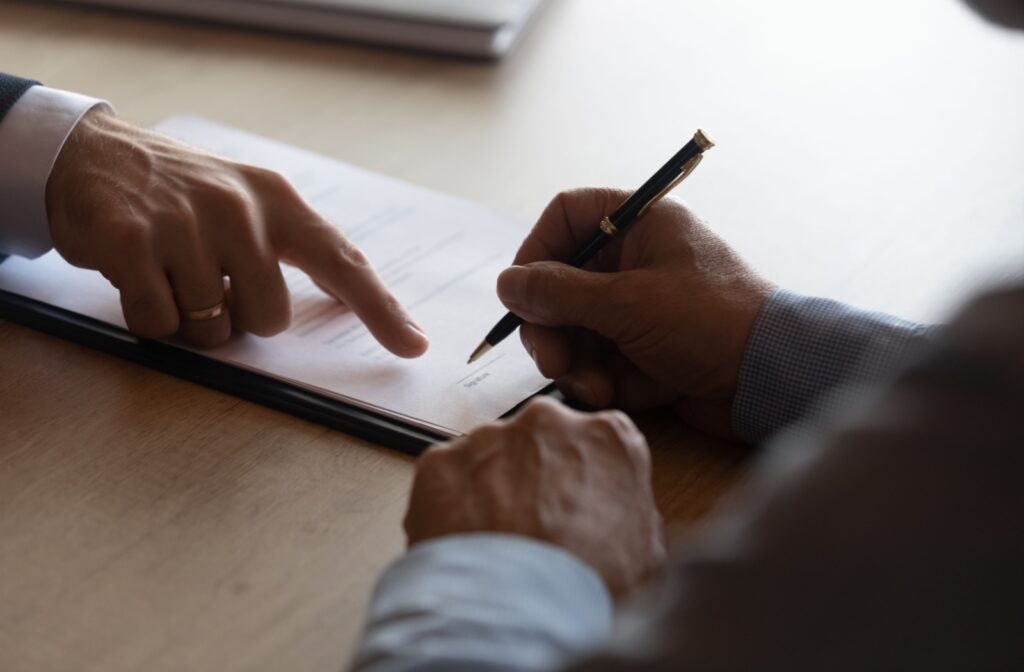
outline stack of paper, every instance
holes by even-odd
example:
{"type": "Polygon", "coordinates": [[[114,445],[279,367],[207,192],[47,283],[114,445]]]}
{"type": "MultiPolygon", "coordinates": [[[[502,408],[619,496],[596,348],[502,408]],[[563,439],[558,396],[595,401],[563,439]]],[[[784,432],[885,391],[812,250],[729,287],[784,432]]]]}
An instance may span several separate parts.
{"type": "Polygon", "coordinates": [[[74,2],[148,11],[295,32],[481,57],[499,57],[509,50],[523,31],[543,0],[69,0],[74,2]]]}

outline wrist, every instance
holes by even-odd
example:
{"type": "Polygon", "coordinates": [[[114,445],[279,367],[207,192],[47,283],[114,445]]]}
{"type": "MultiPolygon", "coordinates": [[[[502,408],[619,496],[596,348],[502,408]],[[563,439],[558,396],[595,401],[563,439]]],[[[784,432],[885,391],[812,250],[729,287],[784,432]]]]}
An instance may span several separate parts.
{"type": "Polygon", "coordinates": [[[108,107],[96,107],[84,114],[70,133],[54,163],[46,183],[45,194],[46,211],[51,235],[56,247],[60,248],[60,225],[67,222],[73,210],[73,204],[82,191],[86,176],[90,171],[90,163],[103,152],[109,152],[108,148],[102,146],[107,138],[120,126],[125,126],[108,107]]]}

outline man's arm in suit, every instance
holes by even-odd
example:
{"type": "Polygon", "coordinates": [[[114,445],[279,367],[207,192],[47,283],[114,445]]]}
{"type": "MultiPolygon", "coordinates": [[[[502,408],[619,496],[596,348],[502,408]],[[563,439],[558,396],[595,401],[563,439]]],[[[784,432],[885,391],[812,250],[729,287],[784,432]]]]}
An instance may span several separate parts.
{"type": "Polygon", "coordinates": [[[235,328],[268,337],[287,328],[291,318],[290,295],[278,262],[283,258],[305,271],[329,294],[351,307],[382,346],[402,357],[419,357],[429,342],[358,249],[310,207],[285,179],[272,171],[231,161],[118,119],[101,101],[0,75],[10,108],[0,125],[0,253],[36,257],[54,247],[70,264],[102,272],[118,289],[128,329],[145,337],[162,338],[175,335],[204,347],[224,342],[235,328]],[[221,309],[212,319],[189,319],[190,313],[221,309]],[[225,305],[225,275],[231,280],[232,301],[225,305]]]}
{"type": "MultiPolygon", "coordinates": [[[[356,667],[360,670],[486,669],[551,669],[611,634],[611,602],[591,570],[581,563],[566,562],[561,550],[532,540],[496,535],[455,535],[417,546],[392,566],[380,580],[370,614],[367,632],[356,667]]],[[[816,400],[845,385],[869,385],[888,378],[911,353],[929,343],[930,329],[889,316],[860,310],[833,301],[778,291],[766,302],[756,322],[741,369],[734,419],[738,434],[753,439],[761,438],[809,413],[816,400]]]]}

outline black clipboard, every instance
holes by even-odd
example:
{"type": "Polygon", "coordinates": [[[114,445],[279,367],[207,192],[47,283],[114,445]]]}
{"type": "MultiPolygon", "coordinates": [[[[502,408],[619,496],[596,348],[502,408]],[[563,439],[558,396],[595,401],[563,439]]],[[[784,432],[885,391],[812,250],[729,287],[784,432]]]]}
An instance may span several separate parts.
{"type": "MultiPolygon", "coordinates": [[[[223,392],[412,455],[417,455],[430,445],[450,438],[301,387],[260,373],[208,358],[194,352],[165,343],[142,338],[113,325],[4,290],[0,290],[0,318],[223,392]]],[[[537,394],[547,394],[555,388],[551,384],[537,394]]],[[[501,417],[514,413],[527,399],[501,417]]]]}

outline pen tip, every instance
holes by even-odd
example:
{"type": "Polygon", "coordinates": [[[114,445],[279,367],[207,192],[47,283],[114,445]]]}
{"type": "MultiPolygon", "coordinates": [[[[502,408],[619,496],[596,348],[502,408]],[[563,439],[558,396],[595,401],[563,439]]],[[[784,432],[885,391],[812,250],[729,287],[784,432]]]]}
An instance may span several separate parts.
{"type": "Polygon", "coordinates": [[[490,351],[492,347],[486,340],[481,342],[479,346],[475,349],[469,358],[466,364],[471,364],[477,360],[489,351],[490,351]]]}

